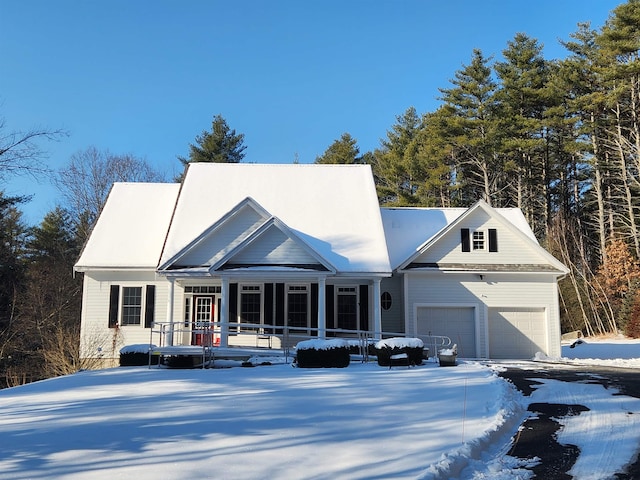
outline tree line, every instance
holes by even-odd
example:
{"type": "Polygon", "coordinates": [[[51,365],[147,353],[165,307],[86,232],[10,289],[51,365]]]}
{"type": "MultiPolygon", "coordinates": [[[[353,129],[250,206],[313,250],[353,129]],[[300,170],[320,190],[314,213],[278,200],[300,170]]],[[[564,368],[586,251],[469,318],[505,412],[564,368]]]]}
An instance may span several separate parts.
{"type": "MultiPolygon", "coordinates": [[[[346,132],[315,159],[316,163],[371,164],[381,206],[468,207],[480,198],[495,207],[520,207],[542,245],[568,266],[571,272],[559,283],[563,331],[580,330],[589,335],[622,331],[640,337],[640,234],[640,20],[640,0],[630,0],[613,10],[600,31],[583,22],[563,45],[568,53],[565,59],[545,59],[541,43],[521,32],[509,41],[498,60],[477,49],[440,92],[440,104],[435,111],[419,113],[412,106],[397,117],[376,149],[361,154],[356,139],[346,132]]],[[[71,271],[115,181],[168,181],[145,160],[126,154],[115,154],[90,147],[73,155],[65,167],[52,173],[43,163],[39,141],[64,136],[64,131],[35,130],[5,134],[6,125],[0,122],[0,386],[8,386],[92,367],[79,357],[81,280],[71,271]],[[4,195],[1,184],[16,174],[48,175],[58,188],[65,207],[54,208],[36,228],[25,225],[20,208],[29,198],[4,195]]],[[[184,166],[191,162],[242,162],[245,156],[244,135],[232,130],[222,115],[215,115],[210,130],[204,130],[189,147],[187,156],[177,158],[184,166]]]]}
{"type": "Polygon", "coordinates": [[[506,45],[501,58],[495,61],[476,48],[470,59],[440,91],[441,104],[435,111],[419,114],[412,106],[397,118],[378,148],[361,156],[355,140],[347,132],[315,160],[320,163],[371,163],[381,206],[468,206],[480,198],[495,207],[519,207],[542,244],[570,268],[570,273],[561,283],[563,329],[595,334],[623,331],[640,336],[640,296],[638,292],[640,239],[640,0],[631,0],[613,10],[605,25],[598,31],[583,22],[563,45],[568,53],[564,60],[547,60],[538,41],[520,32],[506,45]]]}

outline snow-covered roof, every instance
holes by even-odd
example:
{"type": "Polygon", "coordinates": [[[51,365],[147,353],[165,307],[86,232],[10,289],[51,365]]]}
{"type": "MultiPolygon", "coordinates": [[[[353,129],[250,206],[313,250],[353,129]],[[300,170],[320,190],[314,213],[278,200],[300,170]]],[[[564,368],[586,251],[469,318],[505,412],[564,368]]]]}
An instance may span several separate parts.
{"type": "MultiPolygon", "coordinates": [[[[391,266],[395,269],[418,251],[420,247],[470,209],[466,208],[431,208],[409,207],[400,207],[396,208],[381,208],[381,214],[388,247],[391,266]]],[[[516,208],[496,208],[495,210],[525,235],[537,243],[537,240],[520,209],[516,208]]]]}
{"type": "Polygon", "coordinates": [[[91,268],[155,268],[158,261],[180,187],[180,184],[158,183],[115,183],[108,197],[106,203],[75,267],[76,270],[81,271],[91,268]]]}
{"type": "Polygon", "coordinates": [[[340,273],[370,272],[387,274],[391,271],[373,177],[369,165],[230,164],[194,163],[189,165],[171,223],[159,265],[164,265],[181,252],[196,238],[248,197],[252,199],[271,215],[279,219],[340,273]]]}

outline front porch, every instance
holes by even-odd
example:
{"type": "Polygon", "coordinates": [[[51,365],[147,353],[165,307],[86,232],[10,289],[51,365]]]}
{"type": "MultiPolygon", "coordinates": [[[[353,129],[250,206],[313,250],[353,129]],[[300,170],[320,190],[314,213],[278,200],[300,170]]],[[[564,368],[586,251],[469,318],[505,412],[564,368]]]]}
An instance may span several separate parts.
{"type": "MultiPolygon", "coordinates": [[[[272,363],[277,359],[282,363],[291,363],[295,355],[295,347],[299,342],[315,338],[340,338],[347,339],[352,355],[364,362],[368,361],[373,351],[373,347],[380,338],[404,337],[406,333],[365,330],[322,329],[323,337],[319,328],[280,326],[270,326],[266,328],[264,324],[235,323],[226,325],[219,322],[212,322],[201,324],[194,331],[189,324],[175,324],[164,322],[155,322],[150,330],[149,351],[152,355],[201,357],[203,369],[208,361],[228,360],[246,362],[252,359],[259,364],[261,359],[272,363]],[[199,344],[191,343],[194,338],[198,338],[199,344]],[[223,335],[227,335],[227,339],[223,342],[223,335]]],[[[418,337],[424,342],[425,358],[441,349],[451,345],[451,341],[448,337],[435,335],[422,335],[418,337]]]]}

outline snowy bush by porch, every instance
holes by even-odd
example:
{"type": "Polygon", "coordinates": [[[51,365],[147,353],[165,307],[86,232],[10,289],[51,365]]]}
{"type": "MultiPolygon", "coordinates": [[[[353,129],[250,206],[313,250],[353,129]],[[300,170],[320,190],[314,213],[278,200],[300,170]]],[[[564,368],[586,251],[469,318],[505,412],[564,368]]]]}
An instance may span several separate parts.
{"type": "MultiPolygon", "coordinates": [[[[131,345],[128,345],[120,349],[120,366],[141,366],[148,365],[150,360],[149,355],[150,350],[151,350],[157,346],[150,344],[135,344],[131,345]]],[[[151,364],[157,365],[159,361],[159,356],[155,355],[151,355],[151,364]]]]}
{"type": "Polygon", "coordinates": [[[350,345],[345,339],[316,339],[301,341],[296,346],[296,359],[298,367],[305,368],[343,368],[348,366],[350,362],[350,345]]]}
{"type": "Polygon", "coordinates": [[[375,346],[375,350],[379,366],[390,366],[397,361],[392,359],[391,356],[397,356],[402,354],[406,354],[405,364],[412,365],[421,365],[423,360],[423,354],[424,344],[422,340],[418,338],[413,338],[395,337],[378,341],[375,346]]]}

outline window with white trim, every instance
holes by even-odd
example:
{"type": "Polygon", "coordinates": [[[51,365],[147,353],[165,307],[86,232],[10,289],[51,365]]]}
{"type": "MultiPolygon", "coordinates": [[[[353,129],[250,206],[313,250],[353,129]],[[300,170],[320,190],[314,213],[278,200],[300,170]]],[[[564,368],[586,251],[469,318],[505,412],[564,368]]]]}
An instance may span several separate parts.
{"type": "MultiPolygon", "coordinates": [[[[241,285],[239,299],[239,308],[238,310],[240,323],[261,324],[262,300],[262,285],[241,285]]],[[[239,328],[250,331],[254,331],[252,327],[239,328]]]]}
{"type": "Polygon", "coordinates": [[[287,285],[287,299],[286,303],[288,326],[299,328],[309,328],[309,311],[310,306],[309,297],[309,285],[287,285]]]}
{"type": "Polygon", "coordinates": [[[136,325],[140,325],[142,316],[142,287],[122,287],[122,294],[121,319],[120,326],[136,325]]]}
{"type": "Polygon", "coordinates": [[[485,232],[480,230],[481,231],[474,231],[472,234],[472,249],[475,251],[480,251],[485,250],[485,232]]]}
{"type": "Polygon", "coordinates": [[[354,286],[342,286],[337,287],[336,310],[336,320],[337,328],[349,330],[357,330],[358,324],[358,289],[354,286]]]}

